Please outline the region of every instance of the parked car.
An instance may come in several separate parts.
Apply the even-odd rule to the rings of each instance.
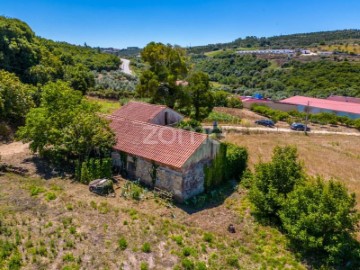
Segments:
[[[301,123],[292,123],[290,127],[292,130],[301,131],[305,131],[306,128],[306,131],[310,131],[310,128]]]
[[[264,119],[260,120],[255,121],[256,124],[269,127],[274,127],[275,124],[274,123],[272,120]]]
[[[90,182],[89,186],[89,190],[94,193],[102,196],[106,196],[114,193],[113,182],[112,180],[108,179],[98,179],[91,182]]]

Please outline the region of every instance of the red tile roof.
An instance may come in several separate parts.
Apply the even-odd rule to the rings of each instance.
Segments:
[[[295,96],[281,101],[279,102],[283,103],[306,106],[308,105],[311,107],[319,108],[328,110],[341,112],[345,112],[353,114],[359,114],[360,116],[360,105],[358,104],[346,102],[335,101],[323,99],[313,98],[301,96]]]
[[[167,166],[177,169],[180,169],[185,163],[199,147],[207,139],[207,135],[174,128],[156,125],[112,116],[107,117],[111,120],[110,126],[116,135],[117,139],[114,149],[120,151],[152,161]]]
[[[157,115],[162,111],[166,109],[167,109],[167,107],[163,105],[156,105],[140,102],[133,102],[131,101],[113,113],[113,116],[115,116],[128,119],[130,120],[146,122],[150,122]]]
[[[331,96],[326,99],[329,100],[344,102],[355,103],[360,104],[360,98],[351,97],[339,96]]]

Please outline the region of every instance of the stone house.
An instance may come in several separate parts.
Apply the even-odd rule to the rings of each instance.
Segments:
[[[204,191],[204,182],[205,178],[204,167],[211,164],[219,149],[219,143],[211,139],[205,134],[188,131],[171,127],[163,124],[171,125],[183,119],[181,115],[165,106],[159,106],[136,102],[131,102],[117,111],[109,118],[111,121],[110,126],[116,135],[116,143],[112,156],[114,165],[127,173],[127,176],[132,179],[137,179],[144,184],[151,187],[155,187],[171,192],[176,200],[183,201]]]

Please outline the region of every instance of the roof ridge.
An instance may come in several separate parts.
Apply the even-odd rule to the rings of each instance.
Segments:
[[[137,120],[133,120],[125,117],[116,116],[112,115],[105,115],[106,117],[117,120],[124,120],[129,122],[136,123],[146,126],[152,126],[164,129],[164,128],[171,129],[181,132],[203,136],[204,136],[205,139],[207,136],[207,134],[200,133],[198,132],[181,129],[168,126],[164,126],[156,124],[146,122]]]

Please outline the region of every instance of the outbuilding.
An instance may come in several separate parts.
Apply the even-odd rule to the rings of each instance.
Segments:
[[[181,115],[165,106],[154,105],[136,102],[132,102],[117,111],[109,118],[111,121],[110,126],[116,135],[116,144],[113,149],[112,157],[114,166],[125,172],[129,178],[138,180],[144,184],[151,187],[156,187],[171,192],[176,200],[180,201],[184,201],[204,191],[205,182],[205,167],[210,165],[219,150],[219,143],[211,139],[205,134],[188,131],[164,125],[165,124],[171,125],[182,119]]]

